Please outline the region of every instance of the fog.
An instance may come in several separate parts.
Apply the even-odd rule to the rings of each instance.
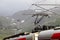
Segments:
[[[0,0],[0,16],[11,16],[12,15],[16,12],[22,10],[26,10],[30,8],[28,7],[30,7],[32,3],[37,3],[37,1],[40,1],[40,3],[50,3],[54,4],[55,3],[59,4],[60,2],[60,0],[52,0],[54,1],[50,0]]]

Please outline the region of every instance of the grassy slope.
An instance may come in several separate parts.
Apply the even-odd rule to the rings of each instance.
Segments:
[[[15,33],[11,30],[5,30],[1,31],[0,29],[0,40],[1,40],[6,37],[10,35],[13,35]]]
[[[45,25],[60,25],[60,18],[57,18],[55,22],[49,22]]]

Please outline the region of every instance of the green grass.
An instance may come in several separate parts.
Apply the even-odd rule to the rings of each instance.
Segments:
[[[2,39],[9,36],[9,35],[13,35],[14,33],[14,31],[10,30],[0,30],[0,40],[4,40]]]
[[[2,34],[1,36],[0,34],[0,40],[4,40],[2,39],[8,36],[6,34]]]

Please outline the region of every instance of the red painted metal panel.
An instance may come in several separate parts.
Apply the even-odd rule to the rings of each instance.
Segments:
[[[60,32],[58,33],[54,33],[51,38],[52,39],[60,39]]]

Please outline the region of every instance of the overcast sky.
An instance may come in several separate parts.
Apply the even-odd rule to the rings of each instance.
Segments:
[[[31,5],[33,3],[37,1],[35,0],[0,0],[0,15],[4,16],[8,16],[14,14],[16,12],[21,11],[19,10],[24,10],[28,9]],[[43,2],[40,3],[47,2],[45,3],[49,2],[52,3],[54,3],[56,1],[54,0],[48,0],[50,1],[47,0],[48,1],[46,2],[47,1],[45,0],[44,1],[42,0]],[[57,2],[58,3],[60,3],[59,0]]]

